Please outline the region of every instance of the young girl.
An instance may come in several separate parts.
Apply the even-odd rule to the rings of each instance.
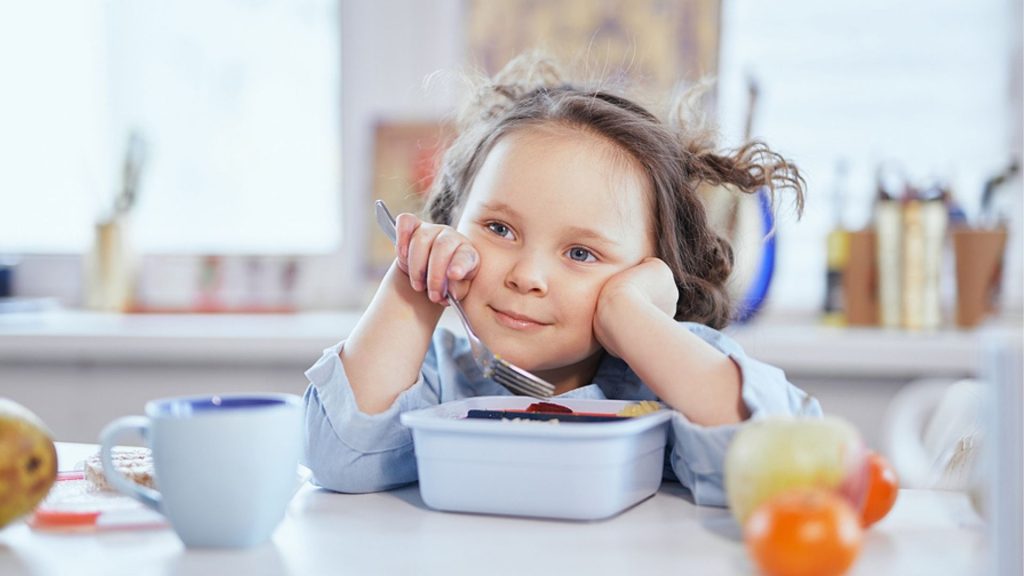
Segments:
[[[428,205],[431,223],[405,213],[397,217],[396,259],[368,308],[347,340],[327,350],[308,372],[305,461],[322,487],[343,492],[380,491],[414,481],[417,477],[411,432],[399,423],[400,413],[467,397],[511,393],[482,375],[463,336],[437,327],[448,290],[461,301],[471,324],[484,342],[503,358],[553,383],[560,397],[660,400],[675,410],[670,433],[670,467],[699,504],[724,505],[723,466],[724,452],[739,423],[755,415],[821,411],[777,369],[747,357],[736,343],[719,331],[731,317],[725,285],[733,262],[730,246],[710,229],[697,189],[699,184],[729,185],[748,193],[763,187],[793,189],[802,206],[802,181],[795,167],[759,143],[749,143],[731,156],[716,153],[707,137],[687,126],[663,123],[638,104],[604,91],[582,89],[561,83],[557,72],[547,61],[520,58],[483,88],[464,119],[457,139],[446,153]]]

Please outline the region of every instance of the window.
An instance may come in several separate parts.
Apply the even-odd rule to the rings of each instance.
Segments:
[[[183,0],[49,0],[6,3],[0,9],[0,69],[5,71],[4,105],[0,109],[0,152],[5,160],[0,167],[0,185],[4,203],[0,213],[0,253],[83,253],[91,246],[93,225],[109,211],[120,184],[121,164],[129,134],[137,130],[148,146],[138,201],[131,214],[133,247],[143,253],[323,253],[338,250],[341,236],[339,22],[335,0]]]

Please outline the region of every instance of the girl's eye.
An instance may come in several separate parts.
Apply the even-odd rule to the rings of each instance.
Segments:
[[[574,261],[581,262],[591,262],[596,261],[596,258],[591,251],[581,247],[574,247],[569,249],[567,253],[568,257]]]
[[[491,222],[486,225],[488,229],[499,236],[504,237],[508,237],[511,232],[509,227],[499,222]]]

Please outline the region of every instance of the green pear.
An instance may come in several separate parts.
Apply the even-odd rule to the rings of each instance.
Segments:
[[[724,479],[728,504],[735,519],[742,526],[757,506],[769,498],[789,489],[801,487],[823,488],[835,491],[847,498],[855,510],[859,510],[867,487],[866,449],[858,431],[846,421],[838,417],[828,416],[823,418],[797,417],[769,417],[752,421],[742,426],[730,443],[725,458]]]
[[[8,399],[0,398],[0,528],[33,510],[49,491],[57,478],[57,457],[52,435],[40,419],[26,408]]]

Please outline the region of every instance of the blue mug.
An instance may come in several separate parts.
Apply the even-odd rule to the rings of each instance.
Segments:
[[[235,395],[168,398],[147,402],[144,416],[127,416],[111,422],[101,433],[101,458],[105,475],[112,486],[164,515],[187,547],[248,548],[267,541],[281,521],[295,490],[302,440],[303,407],[299,396],[287,394],[248,394]],[[110,452],[122,433],[133,430],[141,434],[151,448],[157,490],[135,484],[114,468]]]

